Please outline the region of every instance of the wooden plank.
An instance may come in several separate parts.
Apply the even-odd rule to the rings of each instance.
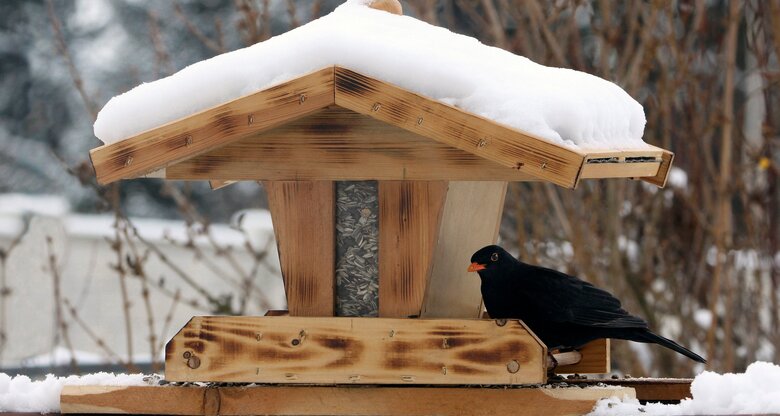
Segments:
[[[679,401],[692,397],[690,388],[693,380],[689,378],[678,379],[668,378],[621,378],[617,379],[577,379],[567,380],[568,384],[587,385],[600,383],[612,386],[621,386],[633,388],[636,393],[636,398],[641,401]]]
[[[580,179],[587,179],[622,178],[640,178],[653,177],[657,174],[662,162],[637,163],[604,163],[590,164],[586,162],[581,172]]]
[[[204,415],[204,405],[206,392],[205,388],[170,387],[160,386],[81,386],[65,385],[60,396],[61,414],[153,414],[176,415]]]
[[[425,294],[425,301],[421,316],[431,318],[479,318],[481,313],[480,279],[472,273],[466,272],[469,261],[474,252],[483,247],[496,242],[500,225],[507,185],[506,182],[451,181],[444,206],[439,234],[433,258],[432,272]]]
[[[650,178],[642,178],[643,181],[650,183],[662,188],[665,187],[668,178],[669,172],[673,163],[674,157],[674,153],[661,149],[663,152],[661,165],[657,173],[654,177]]]
[[[501,326],[490,320],[423,320],[376,318],[353,318],[247,317],[195,317],[166,345],[166,379],[172,381],[250,382],[303,384],[308,383],[393,384],[481,384],[512,385],[541,383],[545,381],[546,349],[517,321],[510,321]]]
[[[505,167],[473,154],[340,107],[335,106],[262,133],[254,135],[169,167],[166,174],[168,179],[187,180],[219,179],[264,180],[418,180],[528,181],[536,178],[520,170]]]
[[[295,316],[333,316],[335,306],[334,289],[335,252],[334,229],[335,220],[334,205],[334,183],[330,181],[265,181],[263,184],[267,193],[273,224],[290,315]]]
[[[229,102],[173,122],[110,145],[106,145],[93,149],[90,153],[99,183],[106,184],[124,178],[136,177],[223,145],[250,134],[266,130],[333,104],[334,99],[333,68],[329,67],[299,78]]]
[[[445,181],[379,181],[379,315],[383,317],[407,317],[420,315],[425,292],[430,274],[440,221],[448,186]]]
[[[611,363],[610,344],[609,339],[597,339],[585,345],[578,350],[582,356],[580,362],[576,364],[556,367],[555,372],[559,374],[606,374],[611,372]]]
[[[571,188],[576,185],[579,173],[585,155],[533,136],[498,124],[492,121],[372,78],[344,68],[335,67],[335,103],[340,106],[397,126],[412,132],[441,142],[492,161],[509,168],[516,168],[538,178]]]
[[[664,150],[653,146],[648,146],[648,149],[628,150],[617,150],[587,151],[586,155],[586,159],[579,177],[585,179],[608,178],[634,178],[651,177],[656,176],[660,167]]]
[[[238,181],[232,180],[210,180],[209,183],[212,190],[218,190],[233,184],[237,182]]]
[[[562,415],[576,415],[588,413],[598,400],[612,396],[634,398],[636,394],[632,388],[614,386],[597,388],[524,388],[410,387],[304,386],[236,386],[232,387],[170,386],[142,386],[106,388],[98,386],[65,386],[61,396],[62,413],[122,413],[176,415],[253,415],[355,415],[418,416],[437,414],[442,416],[479,415],[487,416],[529,414]]]

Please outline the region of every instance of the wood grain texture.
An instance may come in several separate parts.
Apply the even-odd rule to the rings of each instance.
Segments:
[[[581,415],[589,412],[598,400],[613,396],[635,398],[637,393],[631,388],[618,386],[590,388],[571,387],[565,388],[500,388],[438,387],[274,386],[201,387],[147,386],[108,388],[96,386],[65,386],[61,396],[62,413],[122,413],[176,415],[223,415],[227,416],[250,415],[344,415],[426,416],[435,414],[445,416],[478,415],[490,416],[507,415]]]
[[[205,415],[207,410],[204,405],[206,401],[206,388],[198,388],[154,386],[69,386],[65,385],[61,393],[60,398],[61,413],[66,414],[151,414],[174,415]]]
[[[333,317],[329,318],[273,317],[195,317],[166,345],[166,379],[172,381],[203,381],[281,383],[418,384],[489,384],[512,385],[544,382],[546,349],[517,321],[509,321],[503,326],[484,320],[427,320]],[[516,372],[510,372],[508,366],[513,360],[519,364]]]
[[[379,317],[407,317],[420,315],[425,292],[431,271],[442,211],[447,193],[448,183],[443,181],[379,181]]]
[[[263,181],[271,213],[290,316],[333,316],[335,305],[335,242],[334,183],[330,181]]]
[[[124,178],[136,177],[226,144],[233,140],[274,127],[333,104],[334,96],[334,68],[330,67],[203,111],[110,145],[106,145],[93,149],[90,153],[99,183],[106,184]]]
[[[439,233],[433,257],[433,264],[421,316],[428,318],[479,318],[481,313],[481,303],[480,280],[478,275],[467,272],[469,261],[474,252],[487,245],[494,244],[497,240],[507,186],[506,182],[451,181],[444,206]]]
[[[662,188],[667,184],[668,176],[672,166],[674,158],[674,153],[667,151],[668,150],[658,149],[663,152],[661,164],[657,173],[654,177],[648,178],[642,178],[643,181],[650,183]]]
[[[254,135],[171,166],[166,173],[168,179],[187,180],[217,179],[268,180],[485,180],[529,181],[537,179],[519,170],[505,167],[475,155],[343,108],[334,106],[262,133]]]
[[[653,177],[657,174],[662,162],[652,162],[650,163],[610,163],[590,164],[586,163],[583,167],[580,177],[582,179],[628,178],[638,178]]]
[[[673,379],[675,378],[621,378],[619,379],[614,379],[594,380],[590,379],[580,380],[567,380],[568,383],[581,386],[590,384],[601,383],[612,386],[620,386],[634,388],[637,400],[644,401],[680,401],[684,399],[692,397],[690,388],[693,380],[689,378]]]
[[[238,181],[230,180],[211,180],[210,179],[209,184],[212,190],[218,190],[233,184],[237,182]]]
[[[609,339],[597,339],[585,345],[578,350],[582,356],[579,363],[571,365],[559,366],[554,371],[559,374],[606,374],[611,372],[611,363],[610,344]]]
[[[518,169],[538,178],[571,188],[577,183],[578,175],[585,156],[579,153],[507,127],[467,112],[344,68],[335,67],[335,101],[337,105],[374,118],[487,159],[506,167]]]

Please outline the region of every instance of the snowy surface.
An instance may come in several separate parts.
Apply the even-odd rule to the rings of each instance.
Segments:
[[[209,237],[217,245],[237,247],[242,246],[248,240],[256,250],[264,249],[273,233],[273,228],[270,212],[264,209],[239,210],[229,224],[211,224],[208,229],[208,238],[204,230],[188,226],[184,221],[144,218],[131,218],[132,223],[142,238],[154,242],[170,241],[182,244],[189,242],[191,236],[194,244],[210,245]],[[113,238],[115,234],[114,224],[116,219],[113,215],[75,214],[70,212],[70,206],[64,197],[52,195],[13,194],[0,194],[0,236],[13,237],[24,231],[24,216],[51,217],[61,219],[66,233],[73,237],[98,238]]]
[[[95,135],[105,143],[113,143],[186,116],[329,66],[339,65],[449,104],[509,126],[570,147],[609,149],[635,149],[647,147],[641,139],[646,121],[642,106],[616,85],[603,79],[578,71],[543,66],[501,49],[487,46],[476,40],[407,16],[399,16],[365,7],[365,0],[350,0],[328,15],[261,43],[194,64],[169,77],[141,85],[110,100],[99,114],[94,126]]]
[[[26,376],[20,376],[12,377],[4,373],[0,373],[0,411],[7,412],[60,412],[60,395],[62,388],[66,385],[93,385],[116,386],[129,386],[146,385],[143,374],[128,375],[124,374],[115,375],[110,373],[99,373],[82,376],[56,377],[49,375],[44,380],[34,381]]]
[[[667,405],[656,403],[650,403],[644,406],[634,399],[621,400],[617,398],[601,400],[590,416],[614,415],[712,415],[759,414],[780,414],[780,366],[765,362],[756,362],[748,366],[745,373],[732,374],[720,374],[712,372],[703,372],[695,378],[691,387],[692,399],[687,399],[676,405]]]

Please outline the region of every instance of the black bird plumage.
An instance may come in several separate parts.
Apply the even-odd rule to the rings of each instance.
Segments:
[[[481,249],[472,256],[470,271],[478,271],[481,281],[481,290],[486,309],[492,319],[522,319],[550,350],[578,348],[593,340],[603,338],[614,338],[662,345],[698,362],[706,362],[702,357],[671,340],[651,332],[646,321],[630,314],[622,308],[620,301],[611,294],[580,279],[551,269],[526,264],[516,259],[499,246],[491,245]]]

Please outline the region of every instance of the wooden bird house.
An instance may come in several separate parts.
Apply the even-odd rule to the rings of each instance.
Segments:
[[[149,176],[171,180],[208,180],[217,188],[235,181],[262,181],[268,196],[287,298],[289,317],[194,317],[166,348],[166,379],[177,381],[213,381],[324,384],[532,384],[546,381],[547,349],[520,321],[500,322],[481,320],[480,279],[466,271],[472,252],[496,241],[508,182],[543,181],[574,189],[583,179],[634,178],[663,187],[674,156],[668,151],[650,146],[640,150],[582,150],[560,145],[342,66],[330,66],[172,122],[121,141],[94,149],[90,154],[99,183]],[[607,342],[595,342],[583,350],[580,364],[562,369],[571,372],[609,372],[609,351]]]
[[[235,100],[122,141],[94,149],[91,154],[99,183],[143,176],[179,180],[209,180],[221,183],[245,180],[262,181],[267,191],[291,316],[332,316],[336,314],[337,190],[341,183],[375,182],[375,208],[364,212],[377,218],[378,317],[430,317],[477,318],[480,313],[479,279],[467,273],[464,265],[476,249],[496,241],[507,181],[546,181],[573,189],[583,179],[610,178],[635,178],[663,186],[672,160],[672,153],[655,147],[639,151],[579,151],[549,142],[342,67],[329,67],[265,90]]]

